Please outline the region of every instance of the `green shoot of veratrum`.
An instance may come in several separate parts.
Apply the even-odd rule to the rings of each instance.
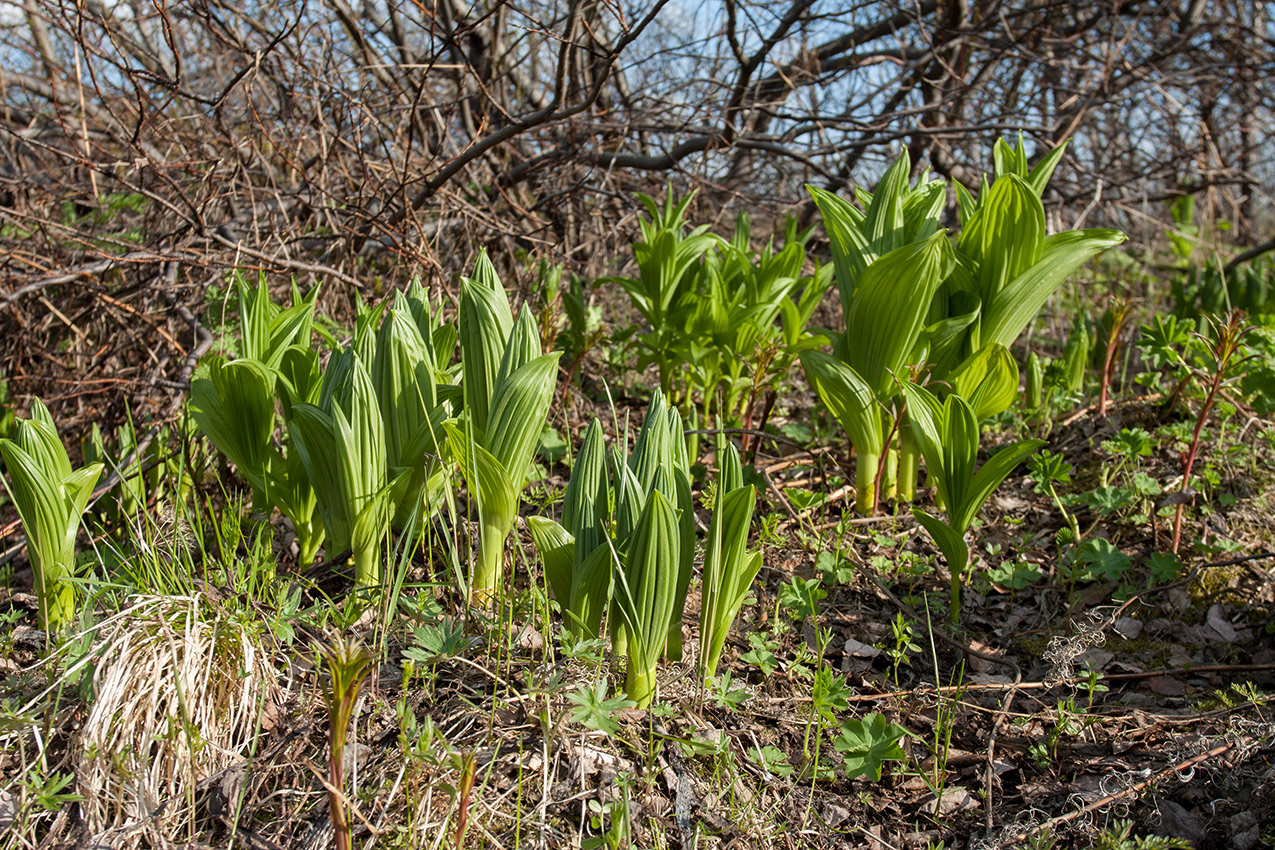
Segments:
[[[901,385],[917,441],[947,514],[946,523],[920,508],[913,508],[913,515],[931,536],[947,560],[951,576],[950,616],[953,623],[959,622],[963,577],[971,559],[965,534],[984,503],[1015,467],[1046,443],[1040,440],[1026,440],[1002,448],[975,472],[979,443],[979,423],[969,402],[953,392],[941,403],[927,388],[905,381]]]
[[[32,402],[30,419],[17,421],[14,439],[0,439],[0,453],[8,471],[7,489],[20,515],[33,572],[39,625],[51,634],[62,632],[75,617],[75,542],[82,516],[103,468],[102,463],[94,463],[74,471],[48,409],[37,399]]]
[[[757,494],[753,485],[743,485],[741,463],[735,446],[721,438],[717,446],[717,498],[710,524],[704,557],[698,667],[702,676],[708,678],[715,675],[729,631],[763,562],[759,551],[748,551],[747,544]]]
[[[543,355],[532,310],[523,310],[514,323],[503,286],[485,253],[480,255],[472,278],[464,278],[459,320],[465,408],[460,421],[444,424],[450,455],[459,466],[476,504],[480,527],[479,556],[470,577],[470,598],[476,605],[490,605],[497,588],[503,586],[504,545],[516,519],[520,495],[541,436],[556,383],[558,353]]]

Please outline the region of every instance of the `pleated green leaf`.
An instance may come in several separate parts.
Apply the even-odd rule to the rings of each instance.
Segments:
[[[984,302],[981,339],[983,345],[997,343],[1009,347],[1057,288],[1082,265],[1097,254],[1127,241],[1125,235],[1115,230],[1091,229],[1054,234],[1045,238],[1039,261],[1007,284],[990,303]]]
[[[459,312],[459,332],[462,360],[465,407],[472,422],[482,430],[487,428],[489,401],[495,386],[497,374],[514,322],[506,294],[484,249],[479,255],[472,278],[463,278]]]
[[[587,430],[583,444],[576,458],[564,496],[562,519],[563,526],[574,535],[579,535],[582,527],[596,528],[599,510],[605,511],[608,500],[606,496],[606,445],[601,423],[595,418]]]
[[[355,518],[355,507],[345,496],[337,446],[336,425],[333,416],[315,405],[301,403],[293,406],[293,416],[288,425],[292,450],[296,452],[315,493],[318,510],[333,556],[350,549]]]
[[[967,493],[975,471],[979,441],[979,425],[969,404],[959,396],[954,394],[947,397],[943,405],[944,429],[943,459],[941,465],[943,474],[948,480],[948,492],[953,501],[947,505],[950,517],[961,512],[966,502]],[[954,521],[959,530],[964,531],[966,526]]]
[[[298,403],[308,403],[313,404],[317,402],[322,379],[319,367],[319,353],[312,348],[295,345],[287,348],[281,353],[278,372],[277,387],[285,419],[291,419],[291,407]]]
[[[430,344],[422,335],[405,297],[399,293],[393,308],[387,313],[377,335],[376,356],[372,368],[372,377],[385,427],[385,437],[390,467],[423,469],[426,460],[419,455],[408,455],[409,446],[423,442],[422,432],[431,432],[431,414],[437,405],[434,371],[434,355]]]
[[[379,585],[381,543],[389,534],[388,500],[389,484],[387,479],[385,429],[375,390],[370,376],[360,360],[356,358],[353,368],[350,401],[347,409],[336,408],[333,413],[338,454],[338,467],[344,496],[351,502],[351,543],[354,553],[357,583],[361,586]]]
[[[627,634],[629,665],[626,687],[629,697],[642,707],[649,705],[654,692],[656,666],[663,649],[673,612],[680,540],[677,517],[668,499],[658,490],[653,490],[633,534],[626,560],[616,588],[616,596]]]
[[[492,454],[509,473],[514,484],[520,489],[543,431],[556,380],[559,351],[533,359],[519,367],[496,387],[489,414],[486,445]]]
[[[578,637],[595,638],[600,634],[602,616],[608,609],[614,570],[614,552],[608,545],[595,546],[589,555],[581,560],[574,570],[569,604],[567,608],[567,625]]]
[[[994,342],[982,348],[955,369],[951,381],[955,394],[968,400],[977,421],[981,422],[1006,410],[1013,404],[1018,395],[1019,371],[1016,362],[1006,347]]]
[[[906,149],[886,170],[872,194],[871,201],[866,205],[863,227],[866,238],[874,253],[878,257],[904,245],[904,205],[911,169],[910,158]]]
[[[981,198],[978,211],[964,226],[958,242],[958,249],[976,263],[978,287],[985,306],[1012,281],[1040,260],[1045,235],[1044,212],[1041,201],[1022,178],[1011,173],[996,180],[987,194]]]
[[[539,331],[532,310],[522,310],[513,325],[499,363],[494,386],[498,386],[508,379],[513,373],[527,363],[540,356],[542,352],[539,336]]]
[[[994,491],[1017,466],[1047,443],[1041,440],[1026,440],[1002,448],[981,467],[966,491],[963,509],[958,515],[953,515],[953,522],[960,527],[968,528],[983,505]]]
[[[854,299],[846,316],[846,330],[843,338],[846,361],[880,398],[891,392],[893,376],[902,369],[920,334],[933,296],[950,269],[953,259],[952,250],[945,233],[937,233],[925,241],[902,247],[885,254],[868,268],[859,280]]]
[[[909,382],[903,382],[900,387],[907,403],[908,417],[912,426],[912,436],[931,470],[942,503],[949,506],[953,504],[954,495],[949,488],[950,480],[944,468],[944,448],[948,438],[944,404],[926,388]]]
[[[844,311],[852,301],[857,283],[867,267],[869,260],[865,255],[869,249],[869,243],[863,232],[864,214],[846,200],[835,194],[813,186],[806,186],[820,211],[833,255],[834,272],[840,298]]]
[[[515,483],[507,468],[483,445],[484,435],[472,426],[465,428],[453,422],[444,422],[449,452],[460,467],[476,505],[480,524],[479,560],[470,579],[470,595],[475,603],[487,605],[503,579],[504,544],[516,517],[522,478],[525,474],[525,466],[518,474],[519,482]]]
[[[264,480],[271,453],[274,428],[274,401],[275,377],[265,365],[257,361],[244,359],[227,362],[219,356],[209,358],[206,374],[192,381],[189,408],[198,427],[235,466],[256,490],[264,490]]]
[[[849,365],[823,352],[811,350],[800,353],[800,358],[805,374],[821,399],[849,435],[852,443],[862,451],[879,451],[884,441],[881,410],[872,387]]]
[[[969,564],[969,550],[962,533],[958,532],[946,523],[919,508],[912,508],[913,515],[929,534],[945,557],[954,576],[959,577]]]
[[[78,470],[72,468],[47,408],[38,399],[33,402],[30,419],[17,421],[13,439],[0,439],[0,453],[8,473],[6,485],[23,527],[34,578],[33,584],[38,606],[38,619],[42,628],[51,633],[61,632],[72,621],[75,611],[75,592],[71,581],[75,576],[75,542],[82,516],[103,468],[102,463],[91,463]]]
[[[571,597],[572,576],[575,557],[575,538],[562,525],[548,518],[532,516],[526,520],[530,534],[542,561],[551,591],[564,609],[569,605]]]
[[[747,551],[748,536],[756,500],[755,487],[749,485],[732,490],[720,498],[711,518],[704,559],[699,668],[704,677],[715,675],[728,633],[761,564],[760,553]],[[719,488],[723,477],[719,475]]]
[[[1033,167],[1027,175],[1026,180],[1038,198],[1042,197],[1045,189],[1066,150],[1067,143],[1063,142],[1054,148]]]

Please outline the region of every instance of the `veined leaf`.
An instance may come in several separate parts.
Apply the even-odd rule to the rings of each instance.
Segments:
[[[1044,210],[1040,200],[1022,178],[1011,173],[997,179],[986,196],[980,198],[980,208],[965,225],[958,242],[958,250],[972,258],[976,264],[979,291],[984,305],[989,304],[998,293],[1040,259],[1045,235]]]
[[[654,690],[656,665],[664,645],[673,611],[680,534],[674,508],[659,490],[653,490],[635,529],[616,592],[616,596],[628,636],[629,667],[626,688],[629,696],[641,707],[649,706]]]
[[[919,508],[913,508],[912,513],[917,520],[927,531],[945,557],[954,576],[961,576],[969,562],[969,550],[962,534],[936,517]]]
[[[993,343],[980,349],[955,370],[951,380],[955,394],[968,400],[976,421],[981,422],[1009,408],[1015,400],[1018,392],[1019,374],[1017,364],[1006,347],[998,343]]]
[[[853,369],[841,361],[822,352],[813,350],[800,353],[800,359],[807,376],[820,398],[848,433],[853,444],[865,451],[875,447],[878,451],[884,441],[883,415],[872,387]]]
[[[606,510],[606,448],[601,423],[595,418],[587,430],[583,444],[577,456],[564,496],[562,519],[563,526],[574,534],[579,534],[581,527],[597,528],[598,512]]]
[[[868,241],[862,231],[864,215],[846,200],[835,194],[813,186],[806,186],[819,208],[829,240],[833,256],[835,275],[843,310],[852,302],[857,282],[867,267],[868,261],[864,255],[868,250]]]
[[[573,573],[567,614],[568,626],[579,636],[595,638],[600,634],[601,620],[609,605],[614,567],[614,553],[609,545],[598,545],[583,560],[577,555],[578,564]]]
[[[1026,179],[1036,196],[1040,198],[1066,150],[1067,143],[1064,141],[1055,147],[1032,168],[1028,174]]]
[[[189,407],[198,427],[229,460],[236,465],[255,490],[263,491],[265,474],[269,462],[274,430],[274,400],[275,378],[265,365],[255,360],[239,360],[227,362],[218,355],[209,359],[207,374],[192,381]]]
[[[945,233],[937,233],[925,241],[899,248],[881,257],[867,269],[859,280],[854,299],[846,316],[846,331],[843,338],[847,361],[880,398],[889,395],[893,376],[902,369],[922,330],[931,300],[954,260],[952,250]]]
[[[0,439],[0,453],[8,472],[7,489],[17,509],[25,534],[34,577],[33,585],[38,604],[38,621],[48,632],[59,632],[68,625],[75,612],[74,586],[69,581],[75,575],[75,542],[82,515],[103,469],[102,463],[91,463],[78,470],[72,468],[47,408],[37,399],[33,402],[29,419],[16,421],[14,439]]]
[[[293,415],[289,425],[292,450],[297,452],[315,493],[319,512],[334,555],[350,548],[355,518],[354,507],[345,499],[336,442],[336,428],[333,416],[315,405],[301,403],[293,406]]]
[[[571,597],[572,574],[575,557],[575,539],[565,528],[549,518],[531,516],[525,519],[533,541],[542,560],[551,591],[564,609],[569,605]]]
[[[560,352],[556,352],[536,358],[521,366],[496,387],[490,410],[486,446],[493,455],[509,473],[514,484],[520,489],[541,436],[552,397]]]
[[[953,516],[953,522],[961,527],[967,528],[992,493],[1001,483],[1020,463],[1047,443],[1041,440],[1026,440],[1001,449],[983,465],[970,483],[960,515]]]
[[[1057,288],[1084,263],[1099,253],[1126,241],[1125,235],[1115,230],[1091,229],[1054,234],[1045,238],[1039,261],[1007,284],[990,303],[985,302],[981,327],[981,341],[983,345],[997,343],[1009,347]]]
[[[479,255],[472,278],[462,278],[462,293],[459,311],[459,331],[464,377],[463,381],[465,405],[473,423],[483,430],[487,427],[489,398],[494,388],[499,365],[514,323],[506,294],[484,249]]]

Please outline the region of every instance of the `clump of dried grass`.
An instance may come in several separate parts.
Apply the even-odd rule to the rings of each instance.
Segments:
[[[113,847],[135,846],[143,840],[153,845],[188,839],[200,831],[194,793],[198,782],[248,757],[256,737],[270,722],[283,696],[255,625],[197,596],[156,598],[137,616],[112,623],[101,635],[91,708],[79,737],[83,757],[77,775],[85,822],[92,834],[109,833]]]

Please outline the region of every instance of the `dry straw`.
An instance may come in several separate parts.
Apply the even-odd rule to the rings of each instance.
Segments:
[[[244,760],[254,751],[254,738],[270,721],[282,697],[276,675],[253,627],[229,616],[199,596],[159,598],[146,614],[108,626],[93,653],[100,658],[94,677],[95,698],[81,734],[84,759],[78,772],[78,791],[83,797],[83,815],[90,833],[118,848],[186,840],[208,827],[197,823],[196,790],[200,782]]]

